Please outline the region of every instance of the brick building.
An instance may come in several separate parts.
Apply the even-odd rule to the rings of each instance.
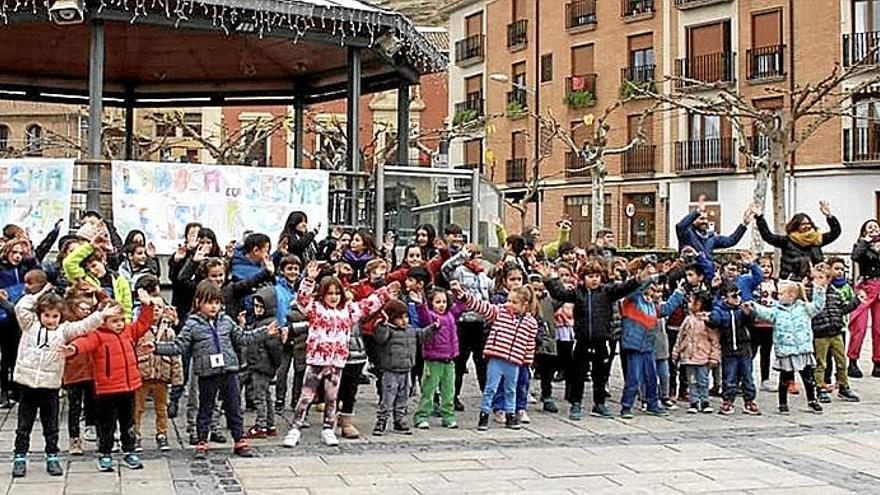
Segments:
[[[846,64],[865,56],[880,39],[880,0],[819,0],[807,2],[783,0],[460,0],[448,6],[450,38],[455,47],[450,68],[450,120],[472,117],[472,110],[490,116],[492,133],[450,146],[450,163],[454,166],[478,166],[512,198],[523,192],[535,154],[534,119],[503,116],[520,107],[550,109],[559,121],[574,126],[587,114],[599,114],[622,95],[624,79],[668,91],[694,91],[663,79],[668,74],[714,82],[723,81],[762,108],[784,108],[788,102],[766,90],[773,86],[803,85],[829,74],[836,62]],[[646,119],[647,143],[623,155],[607,157],[606,224],[618,234],[619,244],[646,247],[674,245],[674,223],[685,214],[699,195],[706,194],[718,231],[726,233],[735,228],[754,188],[754,178],[726,119],[672,111]],[[830,200],[843,224],[844,234],[830,251],[847,251],[861,222],[880,214],[880,132],[873,118],[880,107],[878,95],[868,93],[858,97],[855,113],[863,118],[839,118],[825,124],[797,153],[794,175],[788,180],[787,212],[805,211],[816,217],[818,198]],[[587,243],[591,236],[589,176],[565,171],[577,167],[577,159],[557,140],[540,168],[545,184],[526,221],[539,223],[549,235],[555,220],[566,213],[574,219],[574,240]],[[630,101],[610,117],[610,146],[623,146],[635,135],[639,117],[650,101]],[[489,78],[498,73],[528,88],[527,92]],[[521,219],[508,208],[507,226],[515,230]],[[591,131],[581,126],[573,135],[579,143],[587,139]],[[635,216],[629,222],[624,213],[629,202],[635,206]],[[750,146],[761,146],[760,136],[750,135]]]

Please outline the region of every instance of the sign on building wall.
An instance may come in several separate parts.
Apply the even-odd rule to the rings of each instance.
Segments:
[[[318,235],[325,235],[328,222],[329,173],[325,171],[284,168],[275,168],[119,161],[112,163],[113,205],[114,222],[119,231],[142,230],[161,254],[172,254],[183,238],[185,225],[191,222],[198,222],[215,232],[221,246],[230,240],[240,239],[245,231],[263,232],[273,240],[273,249],[289,213],[295,210],[304,211],[308,216],[311,227],[321,223],[323,231]]]
[[[74,159],[5,159],[0,161],[0,227],[10,224],[15,224],[25,229],[34,243],[39,243],[54,227],[58,220],[69,218],[70,212]]]

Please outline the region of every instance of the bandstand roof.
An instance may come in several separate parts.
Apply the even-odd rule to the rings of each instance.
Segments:
[[[350,47],[362,48],[362,92],[367,93],[397,88],[401,81],[417,82],[420,75],[445,69],[447,57],[402,15],[358,0],[86,0],[86,23],[58,26],[49,19],[48,8],[53,0],[0,0],[0,98],[75,103],[88,97],[90,21],[101,20],[104,25],[105,54],[104,69],[104,105],[142,107],[265,104],[286,104],[296,99],[309,103],[343,98],[346,94]]]

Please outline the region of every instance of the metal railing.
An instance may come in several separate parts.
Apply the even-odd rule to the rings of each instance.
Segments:
[[[623,175],[647,175],[655,173],[656,145],[639,145],[629,150],[623,155],[622,172]]]
[[[880,64],[880,35],[880,31],[871,31],[867,32],[842,34],[843,48],[843,65],[848,66],[860,63],[864,58],[864,63],[872,65]]]
[[[475,61],[483,59],[484,55],[485,35],[481,34],[476,34],[455,42],[455,59],[456,63]]]
[[[734,0],[675,0],[675,5],[678,9],[682,10],[716,4],[723,3],[729,3]]]
[[[466,100],[459,102],[454,105],[455,118],[461,118],[458,116],[473,112],[474,117],[479,117],[484,115],[484,100],[482,96],[482,92],[469,94]]]
[[[568,179],[590,179],[590,170],[585,170],[586,163],[583,159],[580,154],[572,151],[565,152],[565,177]]]
[[[734,170],[736,166],[735,156],[736,152],[736,141],[732,138],[709,138],[705,139],[679,141],[675,143],[675,172],[718,171]]]
[[[621,68],[621,82],[629,81],[637,83],[649,83],[654,81],[656,66],[653,64],[647,65],[627,67]]]
[[[596,0],[577,0],[566,4],[565,9],[566,28],[568,29],[597,24],[596,12]]]
[[[747,75],[749,80],[755,80],[785,76],[786,75],[784,62],[785,44],[749,49],[747,52]]]
[[[846,163],[860,163],[862,164],[872,162],[880,166],[880,127],[875,127],[862,127],[846,129],[843,130],[843,161]]]
[[[506,183],[521,183],[525,182],[525,175],[527,159],[525,158],[516,158],[507,160],[505,169],[506,175]]]
[[[508,48],[520,47],[526,45],[528,41],[528,19],[520,19],[507,25],[507,44]]]
[[[630,17],[655,12],[655,4],[654,0],[621,0],[621,17]]]
[[[528,108],[527,101],[527,94],[525,90],[517,88],[507,92],[507,104],[510,109],[511,104],[518,103],[520,107],[524,110]]]
[[[676,60],[676,76],[690,81],[680,79],[676,80],[676,86],[680,88],[697,85],[696,81],[705,83],[728,82],[735,82],[736,67],[735,60],[736,52],[720,52],[705,55],[693,56]]]

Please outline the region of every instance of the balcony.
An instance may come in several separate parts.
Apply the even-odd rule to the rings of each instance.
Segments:
[[[627,151],[623,156],[622,173],[624,176],[647,175],[651,175],[655,173],[656,145],[639,145]]]
[[[730,3],[734,0],[675,0],[675,6],[680,10],[685,10],[697,8],[710,5],[725,3]]]
[[[472,179],[468,178],[454,178],[453,185],[455,190],[460,193],[464,192],[469,191],[472,186]],[[458,170],[479,170],[482,172],[483,168],[481,163],[473,163],[471,164],[465,164],[453,167]]]
[[[512,50],[523,48],[527,45],[528,39],[528,19],[521,19],[508,24],[507,29],[507,47]]]
[[[507,97],[506,116],[513,118],[522,116],[528,111],[527,100],[527,96],[526,91],[519,89],[513,89],[507,93]]]
[[[655,10],[655,0],[621,0],[621,16],[626,20],[631,20],[631,18],[648,18],[653,17]]]
[[[482,61],[484,57],[485,35],[481,34],[476,34],[463,39],[456,42],[455,47],[455,61],[457,65],[464,66],[474,64]]]
[[[843,65],[846,67],[854,65],[867,58],[865,61],[868,65],[875,65],[880,64],[880,47],[880,31],[845,34],[843,36]]]
[[[453,125],[463,125],[478,119],[484,115],[484,100],[481,93],[472,93],[465,101],[456,103],[454,108]]]
[[[521,183],[525,182],[525,175],[527,159],[525,158],[516,158],[512,159],[506,160],[506,183],[510,184],[513,183]]]
[[[679,173],[708,172],[730,172],[736,170],[736,141],[731,138],[706,138],[697,140],[679,141],[675,143],[675,171]]]
[[[578,153],[570,151],[565,153],[565,179],[590,179],[590,170],[582,170],[586,165],[586,163]]]
[[[785,45],[775,45],[751,49],[747,51],[747,74],[749,81],[758,82],[769,80],[777,80],[782,79],[786,76],[784,61]]]
[[[880,128],[872,126],[870,127],[862,127],[847,129],[843,129],[843,163],[856,166],[863,165],[880,165]]]
[[[596,11],[596,0],[578,0],[566,4],[565,13],[566,28],[570,30],[580,30],[595,27],[597,22]]]
[[[591,107],[595,105],[597,96],[596,87],[597,74],[593,73],[589,74],[573,75],[566,78],[566,91],[564,99],[565,104],[571,108],[580,108]]]
[[[621,79],[620,98],[625,99],[639,96],[639,90],[654,90],[654,81],[656,66],[653,64],[647,65],[621,68]]]
[[[676,80],[676,88],[700,87],[700,83],[708,84],[721,83],[734,83],[736,73],[736,52],[720,52],[710,54],[690,57],[676,60],[676,77],[681,78]]]

